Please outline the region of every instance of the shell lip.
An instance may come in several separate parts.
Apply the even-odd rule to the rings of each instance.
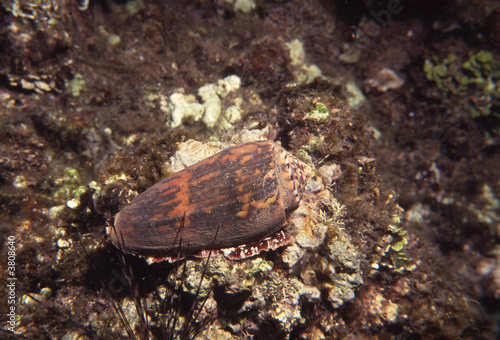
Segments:
[[[166,248],[165,246],[145,247],[144,246],[134,247],[129,242],[119,241],[116,234],[116,229],[114,226],[106,227],[106,231],[114,245],[122,251],[145,258],[148,264],[156,263],[166,261],[172,263],[187,257],[205,258],[214,256],[223,255],[227,258],[233,260],[241,260],[259,255],[261,252],[273,251],[281,247],[293,244],[294,238],[287,233],[282,229],[272,235],[261,240],[245,244],[241,244],[229,247],[203,249],[199,247],[195,248],[190,248],[188,244],[184,249],[180,243],[179,247],[171,248]]]

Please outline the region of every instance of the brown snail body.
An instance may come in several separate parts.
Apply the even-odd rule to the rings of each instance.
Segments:
[[[311,171],[309,167],[281,147],[270,141],[256,141],[242,144],[226,149],[171,176],[155,184],[137,197],[116,215],[114,228],[108,230],[113,243],[124,251],[155,259],[174,258],[179,254],[202,255],[209,249],[217,250],[226,248],[225,255],[231,258],[243,258],[257,254],[262,250],[273,249],[287,242],[286,234],[280,233],[273,239],[268,237],[277,233],[286,221],[286,215],[297,208]],[[251,242],[254,248],[249,250],[243,248]]]

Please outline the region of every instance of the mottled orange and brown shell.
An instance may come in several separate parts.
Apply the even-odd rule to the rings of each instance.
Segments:
[[[115,218],[115,228],[109,231],[112,242],[124,251],[152,258],[174,257],[178,254],[207,254],[206,249],[219,250],[229,258],[242,258],[257,254],[261,250],[273,249],[281,242],[285,243],[286,236],[281,233],[272,241],[267,241],[267,247],[253,245],[253,251],[237,246],[261,241],[277,233],[286,221],[286,215],[297,208],[311,171],[309,167],[281,147],[270,141],[258,141],[241,144],[224,150],[161,181],[145,191],[119,212]]]

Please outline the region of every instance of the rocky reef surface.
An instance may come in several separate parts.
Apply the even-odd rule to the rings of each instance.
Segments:
[[[429,2],[397,1],[277,1],[239,0],[26,2],[2,1],[0,91],[0,267],[4,284],[0,291],[1,337],[80,339],[164,338],[265,339],[402,338],[496,338],[500,292],[500,176],[499,159],[500,6],[493,0]],[[135,197],[160,180],[227,147],[252,140],[273,140],[314,170],[299,208],[290,214],[282,228],[294,239],[293,244],[236,262],[218,255],[148,265],[144,258],[124,254],[110,243],[105,229],[113,225],[115,214]]]

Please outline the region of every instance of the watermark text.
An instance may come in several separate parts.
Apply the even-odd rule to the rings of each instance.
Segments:
[[[7,239],[7,250],[8,248],[7,257],[7,288],[7,306],[8,304],[7,313],[7,329],[12,332],[15,332],[16,322],[16,286],[17,282],[16,271],[16,250],[15,243],[16,241],[14,236],[9,236]]]

